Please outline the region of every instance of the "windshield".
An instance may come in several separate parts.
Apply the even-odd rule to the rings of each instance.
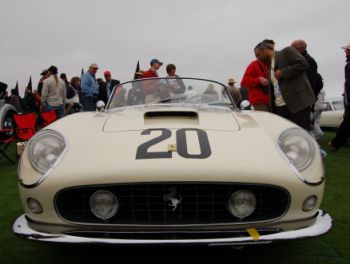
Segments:
[[[192,104],[218,106],[232,106],[231,100],[229,98],[226,87],[218,82],[200,79],[186,78],[154,78],[152,79],[140,79],[118,85],[114,88],[108,103],[107,109],[129,106],[155,104],[163,103],[168,104]]]

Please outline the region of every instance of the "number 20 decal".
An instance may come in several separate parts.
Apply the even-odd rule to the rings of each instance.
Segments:
[[[203,159],[208,158],[211,154],[211,150],[209,142],[208,137],[205,131],[198,129],[180,129],[176,131],[177,152],[180,156],[184,158],[199,159]],[[162,128],[158,128],[156,129],[148,129],[141,132],[141,135],[150,135],[152,131],[161,131],[161,135],[150,140],[140,145],[137,150],[136,159],[151,159],[168,158],[172,158],[172,152],[168,151],[156,152],[149,152],[148,149],[152,146],[165,140],[171,137],[171,130]],[[186,133],[188,131],[194,131],[197,133],[200,149],[200,154],[192,154],[188,153]]]

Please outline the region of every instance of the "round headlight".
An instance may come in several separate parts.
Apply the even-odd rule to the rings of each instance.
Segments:
[[[228,209],[232,215],[240,219],[242,219],[249,216],[254,212],[256,205],[256,200],[255,196],[251,191],[245,190],[240,190],[231,194],[227,205]]]
[[[298,128],[293,128],[287,130],[281,134],[278,141],[278,145],[290,162],[290,163],[294,165],[298,171],[300,171],[308,167],[311,163],[315,155],[315,150],[314,145],[312,139],[308,133],[302,129]]]
[[[28,151],[29,159],[33,167],[38,171],[43,174],[44,174],[55,165],[63,153],[66,147],[66,142],[62,135],[55,131],[51,130],[42,130],[35,135],[28,143]]]
[[[105,190],[100,190],[93,193],[90,198],[90,208],[93,214],[97,217],[103,220],[105,220],[109,219],[114,216],[117,212],[119,208],[119,202],[117,198],[112,192]]]

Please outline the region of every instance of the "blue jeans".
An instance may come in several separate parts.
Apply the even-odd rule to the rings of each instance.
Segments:
[[[86,95],[82,93],[81,96],[81,103],[83,107],[83,111],[96,111],[96,104],[95,100],[93,96],[86,96]]]
[[[63,105],[56,106],[46,105],[44,110],[47,111],[55,110],[57,117],[57,119],[59,119],[63,117],[64,117],[64,109]]]

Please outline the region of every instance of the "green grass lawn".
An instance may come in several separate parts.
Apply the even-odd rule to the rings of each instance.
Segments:
[[[297,263],[350,263],[350,147],[345,147],[336,152],[331,152],[327,146],[327,142],[334,136],[335,132],[327,132],[320,142],[322,147],[329,153],[325,159],[326,167],[326,190],[322,206],[333,218],[333,228],[329,233],[321,237],[310,239],[264,245],[249,246],[239,250],[234,250],[227,248],[211,248],[193,247],[189,248],[169,247],[162,248],[156,247],[142,247],[84,246],[48,244],[24,240],[12,234],[11,227],[13,220],[23,212],[19,200],[17,189],[16,171],[17,167],[8,163],[3,157],[0,162],[0,263],[97,263],[109,263],[114,262],[125,263],[129,262],[160,263],[200,262],[209,263]]]

